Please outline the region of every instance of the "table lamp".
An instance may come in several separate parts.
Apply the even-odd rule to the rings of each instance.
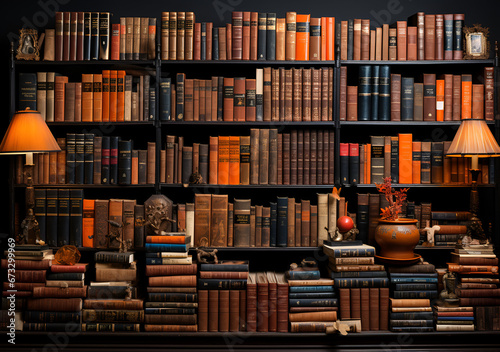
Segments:
[[[34,215],[34,208],[35,202],[34,197],[33,178],[33,153],[57,152],[61,150],[41,115],[38,111],[27,109],[16,112],[12,119],[5,135],[0,145],[0,154],[26,154],[26,161],[23,171],[26,182],[26,218],[21,222],[22,233],[16,235],[16,242],[19,244],[32,244],[39,243],[39,227]]]
[[[480,172],[478,158],[491,157],[496,157],[500,156],[500,148],[489,127],[483,119],[466,119],[461,121],[460,126],[446,154],[449,157],[471,157],[471,163],[470,170],[472,178],[472,186],[470,194],[470,210],[472,214],[471,222],[468,228],[467,234],[482,241],[486,239],[478,214],[479,210],[479,199],[477,187],[477,182]]]

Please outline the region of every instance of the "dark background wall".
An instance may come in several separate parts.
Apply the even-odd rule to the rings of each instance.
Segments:
[[[9,122],[9,56],[10,42],[16,40],[20,29],[24,26],[35,27],[41,32],[46,28],[55,28],[55,11],[110,11],[113,15],[112,22],[116,23],[121,16],[155,17],[160,20],[162,11],[195,11],[196,21],[212,21],[215,28],[231,21],[231,10],[266,12],[276,12],[279,17],[284,17],[287,11],[295,11],[299,13],[310,13],[312,17],[334,16],[336,21],[354,18],[366,18],[371,20],[372,29],[383,23],[392,23],[398,20],[404,20],[409,16],[419,11],[430,13],[465,13],[465,24],[469,26],[478,23],[490,29],[490,38],[492,45],[495,39],[500,38],[500,25],[497,26],[498,16],[494,6],[498,6],[498,0],[439,0],[346,0],[342,1],[334,0],[327,1],[311,0],[305,1],[293,0],[281,1],[259,0],[216,0],[148,1],[72,0],[17,0],[9,1],[8,9],[5,5],[1,15],[0,28],[0,75],[3,88],[0,97],[0,136],[4,134]],[[0,232],[8,232],[7,209],[5,209],[8,197],[7,178],[7,169],[2,167],[0,173]],[[8,164],[2,159],[1,165]]]

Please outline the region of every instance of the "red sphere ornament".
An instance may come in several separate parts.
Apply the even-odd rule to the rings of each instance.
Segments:
[[[342,216],[338,219],[337,224],[337,226],[340,232],[343,233],[350,231],[354,226],[354,223],[352,218],[348,216]]]

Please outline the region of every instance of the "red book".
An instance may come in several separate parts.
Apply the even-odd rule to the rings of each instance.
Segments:
[[[193,55],[193,59],[196,60],[201,60],[201,23],[199,22],[195,22],[194,27],[194,34]]]
[[[242,60],[243,48],[243,12],[239,11],[233,11],[232,14],[232,60]]]
[[[120,24],[118,23],[114,23],[113,25],[112,23],[111,42],[111,46],[110,59],[113,60],[119,60],[120,52]]]
[[[251,20],[251,12],[247,11],[243,11],[242,24],[242,59],[245,60],[249,60],[250,58],[250,49],[251,45],[250,42],[251,36],[250,32],[251,28],[250,26]]]

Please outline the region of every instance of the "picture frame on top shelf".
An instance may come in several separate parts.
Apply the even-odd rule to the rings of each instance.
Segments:
[[[471,27],[464,26],[463,30],[464,34],[464,54],[463,58],[466,60],[475,59],[488,59],[490,54],[490,44],[488,38],[489,33],[489,29],[481,26],[480,24],[475,24]]]
[[[39,52],[38,31],[34,29],[22,28],[20,31],[19,43],[16,54],[16,60],[32,60],[39,61],[40,57]]]

